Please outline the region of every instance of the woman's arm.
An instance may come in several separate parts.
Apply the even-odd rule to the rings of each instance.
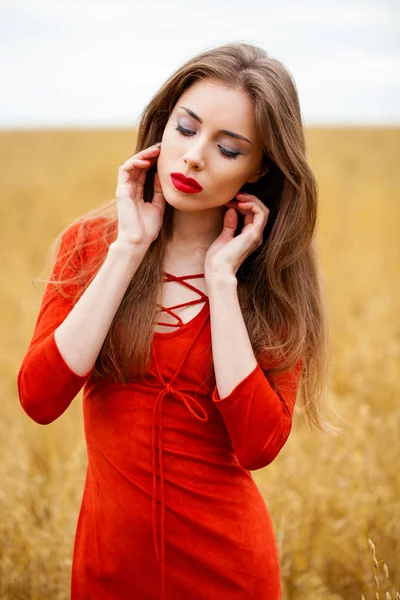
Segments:
[[[127,244],[117,241],[110,245],[104,261],[95,277],[74,306],[71,301],[63,297],[52,282],[47,284],[34,330],[34,334],[21,364],[17,379],[18,391],[21,404],[26,413],[39,424],[46,424],[52,422],[64,412],[89,378],[110,326],[131,279],[139,266],[147,250],[143,245],[133,249],[131,244]],[[72,226],[64,234],[58,256],[62,257],[74,239],[76,227]],[[62,268],[62,262],[57,259],[54,274],[56,279]],[[70,273],[79,266],[74,265],[67,269]]]
[[[237,457],[243,467],[250,470],[260,469],[273,461],[285,443],[290,433],[301,368],[301,360],[291,371],[277,375],[274,380],[279,393],[275,392],[254,355],[239,303],[237,292],[237,278],[232,275],[217,275],[212,279],[206,281],[210,303],[210,315],[213,359],[216,379],[216,385],[212,397],[223,417]]]
[[[118,215],[118,234],[116,239],[107,249],[106,258],[93,280],[74,305],[59,294],[53,282],[47,285],[32,339],[18,374],[18,388],[21,405],[30,417],[39,423],[49,423],[62,414],[90,376],[114,317],[131,280],[152,242],[156,239],[162,226],[165,207],[165,201],[157,172],[154,177],[154,195],[151,203],[143,201],[143,190],[148,170],[156,161],[159,155],[161,142],[141,151],[129,158],[119,167],[116,196]],[[59,279],[65,249],[74,242],[75,230],[81,226],[79,222],[67,229],[63,237],[61,247],[54,269],[55,279]],[[79,272],[79,265],[65,264],[65,271]],[[95,246],[101,245],[96,233]]]

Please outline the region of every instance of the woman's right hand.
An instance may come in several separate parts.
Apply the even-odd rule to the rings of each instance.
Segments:
[[[162,225],[166,202],[163,195],[157,171],[154,178],[154,194],[152,202],[145,202],[143,198],[144,185],[148,169],[159,157],[161,142],[143,150],[136,154],[119,167],[116,194],[118,213],[118,232],[117,241],[131,244],[135,246],[149,246],[157,238]]]

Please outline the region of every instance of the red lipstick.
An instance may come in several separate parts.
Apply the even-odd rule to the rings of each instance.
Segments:
[[[170,174],[171,180],[174,186],[181,191],[185,193],[199,193],[203,188],[196,180],[192,178],[188,178],[181,173],[175,172]]]

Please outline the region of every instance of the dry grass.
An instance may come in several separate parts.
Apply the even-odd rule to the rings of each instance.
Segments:
[[[327,416],[344,431],[334,439],[310,432],[297,417],[289,441],[272,465],[253,474],[271,510],[280,552],[284,600],[314,600],[395,598],[400,586],[400,434],[399,375],[400,371],[399,236],[400,217],[399,130],[362,130],[314,129],[307,132],[310,159],[319,180],[321,204],[318,241],[325,280],[332,333],[332,377],[329,400],[345,422]],[[1,179],[1,310],[0,387],[2,406],[0,464],[2,476],[0,491],[0,598],[5,599],[68,599],[73,538],[83,487],[86,462],[80,399],[76,400],[59,420],[45,428],[31,422],[20,407],[16,389],[16,374],[30,338],[40,302],[42,289],[35,290],[30,281],[42,271],[50,242],[60,230],[79,214],[114,196],[118,166],[134,151],[134,131],[50,132],[1,133],[0,137]]]

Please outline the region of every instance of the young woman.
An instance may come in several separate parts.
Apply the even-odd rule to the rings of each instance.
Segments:
[[[179,68],[158,91],[144,111],[139,126],[136,153],[119,168],[116,199],[77,219],[54,241],[52,268],[32,338],[18,374],[19,397],[24,411],[38,423],[48,424],[63,414],[82,387],[88,467],[74,546],[71,600],[181,600],[277,600],[281,595],[278,553],[270,513],[250,473],[273,462],[289,436],[296,403],[308,424],[328,433],[332,428],[322,417],[321,406],[327,383],[328,332],[314,246],[317,206],[316,182],[306,160],[302,123],[296,87],[286,68],[262,49],[245,43],[231,43],[203,52]]]

